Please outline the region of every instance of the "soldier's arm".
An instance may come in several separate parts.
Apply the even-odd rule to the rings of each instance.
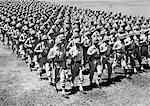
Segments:
[[[74,41],[70,41],[66,47],[66,49],[69,49],[71,46],[73,42]]]
[[[24,39],[24,35],[22,35],[19,37],[19,41],[22,41],[23,43]]]
[[[41,53],[43,51],[40,46],[41,46],[40,42],[39,44],[37,44],[34,50],[34,52]]]
[[[32,46],[30,42],[30,38],[28,38],[25,42],[25,46],[29,47],[33,47]]]
[[[49,51],[48,56],[47,54],[47,59],[53,59],[55,57],[55,53],[53,52],[55,52],[53,48],[52,47]]]
[[[80,46],[81,54],[81,65],[84,65],[84,57],[83,59],[84,55],[83,52],[83,48],[81,47]]]
[[[132,56],[134,57],[135,56],[135,52],[136,48],[135,43],[132,45]]]

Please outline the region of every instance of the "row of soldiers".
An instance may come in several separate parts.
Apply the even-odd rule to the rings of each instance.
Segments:
[[[0,2],[0,37],[2,42],[10,48],[15,53],[30,65],[31,70],[36,70],[41,80],[44,70],[45,70],[49,83],[54,86],[57,91],[57,82],[60,80],[62,91],[62,96],[67,98],[68,96],[65,91],[65,85],[67,81],[71,81],[71,86],[73,90],[74,86],[74,81],[77,76],[79,77],[79,90],[84,93],[83,85],[84,77],[84,73],[89,73],[90,85],[91,87],[93,84],[93,77],[96,72],[96,85],[100,88],[100,81],[104,72],[108,72],[108,81],[110,81],[112,73],[115,73],[116,67],[120,66],[126,77],[130,77],[129,72],[130,69],[132,73],[138,73],[138,71],[144,70],[144,64],[150,64],[150,19],[143,17],[136,17],[124,15],[120,13],[114,14],[111,12],[99,11],[95,11],[88,9],[84,9],[70,6],[66,6],[57,4],[52,4],[48,2],[37,1],[27,2],[22,3],[17,1],[7,1],[3,2]]]

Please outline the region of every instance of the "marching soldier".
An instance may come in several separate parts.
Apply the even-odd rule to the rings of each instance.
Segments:
[[[148,63],[150,68],[150,30],[148,33],[148,39],[147,37],[148,41]]]
[[[19,49],[19,39],[20,33],[18,29],[16,29],[13,35],[14,50],[13,50],[17,55],[18,57],[19,55],[19,51],[18,53]]]
[[[127,70],[126,58],[125,55],[126,57],[125,52],[124,40],[126,36],[124,35],[120,35],[118,39],[114,44],[112,50],[114,51],[113,55],[114,53],[114,58],[112,66],[113,73],[115,69],[115,68],[117,65],[122,67],[120,68],[125,72],[125,76],[128,77]]]
[[[83,58],[84,62],[83,60],[84,63],[84,67],[88,62],[88,58],[87,51],[88,49],[91,45],[91,39],[90,41],[91,32],[89,31],[85,32],[81,37],[81,42],[83,50],[83,56],[84,54]]]
[[[50,50],[48,54],[48,59],[52,59],[53,63],[51,64],[53,64],[52,69],[52,82],[53,84],[56,88],[57,91],[57,87],[56,85],[58,81],[57,77],[59,76],[57,75],[60,75],[60,79],[62,91],[62,96],[66,98],[68,98],[68,95],[66,95],[65,90],[66,74],[66,65],[65,61],[66,63],[66,57],[65,59],[66,55],[65,50],[63,43],[64,38],[66,37],[63,36],[59,36],[61,37],[57,37],[55,40],[55,44]]]
[[[124,40],[125,44],[126,56],[126,60],[128,67],[128,69],[132,69],[134,73],[137,73],[137,70],[135,66],[135,60],[134,62],[135,54],[134,56],[135,50],[135,44],[132,37],[128,37]]]
[[[112,65],[110,58],[111,60],[112,51],[111,53],[112,49],[112,48],[109,44],[109,37],[107,36],[106,35],[103,39],[102,44],[100,46],[100,53],[101,59],[100,57],[101,70],[103,73],[104,69],[107,69],[108,71],[108,83],[110,81],[112,72],[112,68],[111,63]]]
[[[139,51],[141,54],[141,70],[145,70],[144,69],[143,65],[146,64],[148,64],[148,45],[147,36],[144,34],[143,33],[140,37],[140,51]]]
[[[25,41],[24,45],[26,58],[28,59],[28,63],[30,64],[30,69],[31,67],[31,65],[33,61],[34,53],[33,48],[34,50],[34,40],[33,36],[28,36],[28,37]],[[26,61],[26,60],[25,59],[25,61]]]
[[[42,69],[45,69],[47,77],[48,77],[48,78],[50,82],[50,71],[49,73],[50,69],[49,64],[47,56],[49,51],[53,44],[53,42],[48,40],[50,40],[50,37],[49,39],[47,35],[43,35],[42,38],[42,46],[41,44],[42,47],[38,49],[43,49],[42,54],[41,52],[41,57],[39,59],[39,64]],[[41,78],[42,75],[42,71],[41,69],[40,76]]]
[[[9,27],[8,23],[6,23],[3,28],[4,33],[3,38],[4,36],[4,41],[8,47],[8,42],[9,44],[8,39],[8,33],[7,33],[9,29]]]
[[[97,78],[96,83],[98,86],[99,88],[100,86],[99,87],[99,82],[102,72],[102,70],[100,68],[100,55],[99,44],[98,46],[99,41],[95,36],[92,40],[92,44],[89,48],[87,52],[88,56],[89,54],[89,58],[90,72],[90,77],[89,75],[90,79],[90,85],[91,87],[93,83],[92,79],[93,81],[93,78],[95,70],[96,70],[97,74],[98,74]]]
[[[84,92],[82,85],[83,83],[83,75],[82,70],[83,72],[82,68],[83,70],[83,50],[80,44],[81,42],[81,40],[79,34],[76,34],[72,36],[74,37],[74,38],[72,42],[72,46],[69,51],[69,55],[71,56],[71,69],[72,79],[71,78],[72,83],[71,86],[73,89],[74,85],[74,81],[77,75],[79,75],[79,90],[82,92]]]
[[[18,41],[19,39],[19,54],[20,54],[22,59],[24,60],[25,58],[24,43],[26,39],[26,34],[23,32],[19,37]]]

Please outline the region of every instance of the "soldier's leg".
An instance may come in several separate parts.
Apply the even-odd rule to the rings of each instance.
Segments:
[[[15,42],[14,49],[14,53],[18,52],[17,51],[17,44]]]
[[[12,38],[10,38],[10,48],[12,51],[12,44],[13,46]]]
[[[0,34],[0,39],[2,42],[2,33],[1,33]],[[0,29],[0,33],[1,31]]]
[[[72,84],[71,82],[71,87],[74,87],[74,81],[77,75],[79,75],[79,64],[76,63],[72,63],[72,69],[71,70],[72,76],[71,80]]]
[[[129,77],[128,76],[127,70],[128,68],[125,58],[122,58],[121,61],[121,69],[124,71],[125,77]]]
[[[8,46],[10,49],[10,44],[11,40],[10,39],[10,35],[8,35]]]
[[[131,66],[133,70],[134,73],[137,73],[137,70],[135,66],[135,62],[133,57],[131,56],[130,55],[130,60]]]
[[[111,79],[112,69],[111,63],[107,60],[108,73],[108,81],[112,80]]]
[[[41,76],[42,68],[39,63],[36,64],[37,70],[38,73],[36,74],[38,74],[40,79],[41,79]]]
[[[52,69],[52,83],[55,84],[56,82],[56,76],[57,78],[56,74],[57,70],[58,70],[53,62]]]
[[[18,54],[21,55],[22,49],[23,47],[20,43],[19,47]]]
[[[33,61],[35,64],[35,68],[39,67],[38,66],[38,55],[34,55],[33,60]],[[30,59],[31,61],[31,56]]]
[[[16,49],[16,53],[18,58],[19,56],[19,45],[20,47],[19,42],[17,42]]]
[[[12,38],[12,53],[14,53],[15,49],[15,42]]]
[[[54,63],[56,64],[53,64],[52,71],[52,85],[56,86],[56,84],[58,81],[58,75],[61,69],[60,70],[60,65],[58,63]]]
[[[45,68],[46,74],[48,78],[49,83],[51,83],[50,70],[50,64],[48,62],[45,64]]]
[[[65,87],[66,79],[65,74],[65,70],[62,68],[60,68],[60,80],[62,91],[62,96],[66,98],[68,98],[67,94],[66,96]]]
[[[94,73],[96,69],[96,62],[97,61],[93,60],[89,62],[90,68],[90,74],[89,78],[90,80],[90,84],[92,84],[93,76],[94,78]]]
[[[2,40],[4,46],[5,38],[4,33],[2,33]]]
[[[25,52],[22,48],[21,55],[22,60],[25,60]]]
[[[103,68],[102,70],[103,66],[98,62],[96,69],[97,71],[97,75],[96,84],[99,86],[97,87],[101,87],[99,85],[99,83],[102,78]]]
[[[115,73],[115,69],[117,65],[117,60],[114,60],[112,64],[112,72]]]
[[[142,63],[142,57],[140,51],[138,51],[137,54],[137,59],[139,63],[140,69],[141,70],[143,70],[144,69]]]
[[[9,37],[11,35],[7,35],[7,46],[9,47],[10,46],[10,42]]]
[[[83,75],[83,71],[81,67],[79,69],[79,89],[81,92],[84,91],[83,88],[83,82],[84,78]]]
[[[148,62],[150,68],[150,45],[148,45]]]

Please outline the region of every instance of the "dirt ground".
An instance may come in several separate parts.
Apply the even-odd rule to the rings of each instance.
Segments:
[[[102,87],[102,89],[97,89],[99,88],[93,87],[92,89],[88,86],[89,84],[88,76],[85,76],[84,89],[86,90],[87,94],[83,94],[79,92],[78,93],[77,87],[72,94],[69,94],[69,82],[67,85],[67,91],[69,95],[69,99],[62,98],[58,92],[57,94],[53,87],[49,85],[47,80],[45,80],[39,81],[36,71],[32,72],[30,72],[28,65],[20,59],[18,58],[13,54],[10,53],[12,52],[0,43],[0,106],[124,106],[122,105],[129,106],[150,106],[150,72],[148,71],[140,73],[136,75],[132,76],[132,78],[130,79],[123,78],[121,74],[113,75],[112,78],[114,82],[115,83],[109,84],[105,83],[105,80],[103,80]],[[58,83],[58,88],[60,88],[59,85]]]

